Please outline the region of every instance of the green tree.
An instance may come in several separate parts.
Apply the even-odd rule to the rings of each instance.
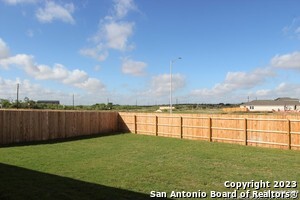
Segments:
[[[0,102],[1,106],[0,107],[5,108],[10,108],[11,106],[11,104],[9,100],[7,99],[0,99]]]

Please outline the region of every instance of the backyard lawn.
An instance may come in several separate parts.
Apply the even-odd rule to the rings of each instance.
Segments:
[[[172,193],[170,191],[187,191],[196,192],[200,190],[209,194],[210,191],[234,191],[223,186],[225,181],[241,182],[258,181],[298,181],[298,191],[300,182],[300,151],[296,151],[262,148],[220,143],[211,143],[203,141],[196,141],[130,134],[120,134],[108,136],[54,143],[29,145],[0,148],[0,199],[144,199],[149,198],[151,191]]]

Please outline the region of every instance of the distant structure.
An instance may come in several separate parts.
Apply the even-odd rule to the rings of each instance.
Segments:
[[[175,110],[176,108],[172,106],[173,107],[167,106],[160,106],[162,107],[158,107],[160,108],[154,112],[162,112],[166,110],[171,110],[169,109]]]
[[[171,110],[169,109],[175,110],[175,107],[171,106],[173,107],[167,106],[163,106],[159,107],[159,110]]]
[[[279,98],[272,100],[254,100],[250,102],[245,103],[241,105],[240,104],[240,108],[247,108],[250,112],[253,111],[300,111],[300,104],[299,99],[295,98],[283,97],[285,98]]]
[[[58,105],[61,103],[57,100],[38,100],[37,103],[40,104],[53,104]]]

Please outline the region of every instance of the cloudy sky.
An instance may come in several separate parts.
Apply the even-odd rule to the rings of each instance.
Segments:
[[[254,99],[272,99],[286,96],[300,98],[300,1],[290,0],[249,0],[245,1],[233,0],[163,0],[159,1],[141,0],[84,0],[80,1],[64,0],[0,0],[0,98],[16,99],[16,84],[20,83],[20,93],[21,99],[25,97],[35,100],[59,100],[64,104],[71,104],[74,93],[76,104],[85,104],[106,103],[108,99],[117,104],[135,104],[144,105],[169,103],[169,84],[170,61],[173,61],[173,101],[181,103],[239,103]]]

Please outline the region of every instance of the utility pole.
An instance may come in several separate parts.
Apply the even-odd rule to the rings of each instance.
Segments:
[[[169,101],[170,107],[170,114],[172,114],[172,88],[173,90],[172,85],[172,67],[173,63],[177,60],[181,59],[183,58],[179,57],[175,59],[170,61],[170,101],[169,99],[170,103]]]
[[[17,83],[17,110],[19,107],[19,83]]]
[[[73,109],[75,109],[75,104],[74,106],[75,98],[73,93],[72,99],[73,105]]]

